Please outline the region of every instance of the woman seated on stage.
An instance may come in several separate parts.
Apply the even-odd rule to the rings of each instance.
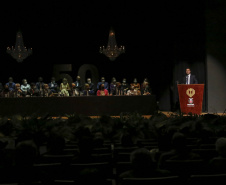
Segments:
[[[97,96],[108,96],[109,94],[108,90],[104,88],[104,84],[102,84],[101,83],[100,88],[97,92]]]
[[[141,91],[137,89],[133,86],[131,86],[129,91],[128,89],[126,96],[127,95],[141,95]]]
[[[60,94],[63,96],[69,96],[70,87],[67,79],[65,77],[62,81],[62,83],[60,85]]]

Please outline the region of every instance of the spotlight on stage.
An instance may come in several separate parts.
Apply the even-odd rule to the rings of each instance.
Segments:
[[[24,44],[22,34],[21,32],[17,32],[16,39],[15,47],[12,46],[11,48],[9,47],[7,47],[7,53],[11,55],[13,58],[17,60],[17,62],[21,62],[25,59],[30,55],[32,54],[32,48],[28,49],[24,46]]]
[[[113,29],[111,28],[109,32],[108,44],[106,48],[104,46],[100,48],[99,52],[104,54],[105,55],[112,61],[114,61],[120,54],[125,53],[125,47],[123,46],[118,47],[116,41],[115,37],[115,33]]]

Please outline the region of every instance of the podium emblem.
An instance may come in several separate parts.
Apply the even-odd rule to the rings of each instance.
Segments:
[[[191,97],[195,95],[195,90],[192,88],[188,88],[190,89],[187,89],[186,93],[190,98],[189,97],[187,107],[194,107],[193,97],[192,99]]]
[[[190,89],[187,89],[186,93],[190,98],[195,95],[195,90],[192,88],[188,88]]]

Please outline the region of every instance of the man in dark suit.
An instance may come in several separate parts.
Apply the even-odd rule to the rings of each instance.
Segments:
[[[191,69],[190,68],[186,68],[186,75],[183,79],[183,83],[186,84],[198,84],[198,80],[196,79],[195,75],[192,75],[191,73]]]

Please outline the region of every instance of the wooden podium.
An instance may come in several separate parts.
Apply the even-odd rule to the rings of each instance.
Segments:
[[[179,96],[180,106],[181,113],[186,114],[190,113],[199,115],[202,113],[203,91],[204,93],[204,84],[188,84],[190,85],[184,84],[177,84]]]

